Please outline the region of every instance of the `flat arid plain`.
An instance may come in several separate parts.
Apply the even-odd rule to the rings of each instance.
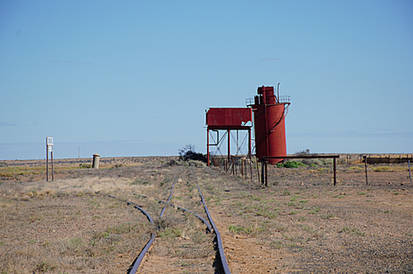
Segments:
[[[54,181],[45,181],[44,161],[0,161],[0,273],[125,273],[148,240],[151,232],[156,233],[156,240],[139,269],[139,273],[214,273],[217,253],[212,234],[206,232],[206,226],[191,214],[177,210],[177,206],[184,207],[206,218],[198,195],[197,184],[202,191],[211,214],[221,234],[226,257],[232,273],[336,272],[413,272],[413,184],[409,181],[407,164],[391,164],[369,165],[369,186],[365,184],[364,164],[357,161],[339,161],[337,169],[338,184],[333,187],[331,162],[318,160],[303,162],[295,168],[269,166],[268,187],[261,187],[254,168],[252,178],[227,173],[219,167],[207,167],[203,162],[191,160],[183,161],[175,157],[131,157],[127,158],[102,158],[100,169],[90,169],[90,161],[74,159],[56,160]],[[142,213],[125,202],[135,202],[151,215],[156,225],[151,225]],[[174,182],[175,186],[171,201],[163,218],[159,216]]]

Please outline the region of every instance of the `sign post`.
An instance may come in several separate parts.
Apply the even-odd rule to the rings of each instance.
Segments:
[[[51,173],[52,181],[54,181],[54,174],[53,155],[53,137],[46,137],[46,181],[50,180],[49,179],[49,152],[50,152],[52,175]]]

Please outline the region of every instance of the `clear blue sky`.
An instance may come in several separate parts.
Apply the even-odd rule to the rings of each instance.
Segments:
[[[198,151],[205,152],[205,109],[212,106],[245,106],[245,99],[254,96],[258,86],[281,84],[281,93],[292,97],[292,104],[286,120],[288,153],[293,153],[307,148],[314,152],[413,152],[413,1],[172,1],[4,1],[0,2],[0,159],[39,159],[44,157],[44,137],[53,135],[55,143],[55,157],[77,157],[79,147],[82,158],[98,152],[104,156],[139,155],[176,155],[179,148],[192,143]]]

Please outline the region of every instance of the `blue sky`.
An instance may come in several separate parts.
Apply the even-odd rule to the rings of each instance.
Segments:
[[[39,159],[44,157],[44,140],[46,136],[54,136],[56,158],[79,156],[87,157],[96,152],[106,156],[151,155],[175,155],[185,144],[194,144],[197,151],[206,152],[205,109],[214,106],[245,106],[245,99],[254,96],[258,86],[281,84],[281,94],[292,96],[292,103],[286,120],[288,153],[292,153],[309,148],[313,152],[412,152],[413,142],[412,109],[413,51],[413,1],[407,1],[102,1],[4,1],[0,1],[0,159]]]

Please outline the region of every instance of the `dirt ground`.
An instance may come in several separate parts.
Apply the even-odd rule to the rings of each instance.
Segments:
[[[219,167],[207,167],[199,161],[182,162],[173,157],[133,157],[127,158],[103,158],[100,170],[91,169],[89,160],[68,159],[55,161],[55,181],[45,182],[44,165],[41,161],[0,161],[0,273],[124,273],[149,239],[151,231],[157,234],[155,242],[140,268],[140,273],[214,273],[216,256],[212,234],[206,232],[206,226],[192,215],[168,206],[164,218],[159,217],[163,204],[159,202],[167,200],[173,181],[175,185],[172,203],[189,209],[206,218],[200,203],[196,183],[201,187],[213,218],[220,230],[231,273],[338,272],[413,272],[413,185],[409,182],[407,164],[370,165],[368,176],[369,186],[365,184],[364,166],[357,162],[338,164],[338,186],[332,186],[331,163],[324,161],[314,161],[305,163],[296,168],[269,166],[269,186],[263,189],[258,182],[255,168],[252,179],[226,173]],[[155,227],[137,210],[126,204],[125,200],[133,201],[145,209],[155,221]]]

